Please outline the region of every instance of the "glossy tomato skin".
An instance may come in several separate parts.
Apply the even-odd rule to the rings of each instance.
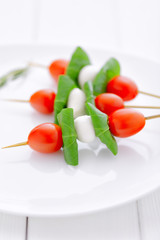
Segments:
[[[34,128],[30,133],[28,137],[28,145],[34,150],[43,153],[50,153],[58,151],[62,146],[63,142],[62,137],[62,133],[61,128],[57,125],[53,123],[43,123]]]
[[[137,133],[142,130],[145,125],[145,118],[142,113],[136,111],[132,109],[121,109],[112,113],[109,117],[109,125],[111,133],[115,136],[123,138],[131,136]]]
[[[107,114],[108,115],[109,115],[113,112],[119,109],[125,108],[124,107],[124,103],[122,98],[117,95],[110,93],[105,93],[98,95],[95,99],[95,104],[98,109],[103,112]]]
[[[61,59],[57,60],[56,60],[52,62],[48,68],[51,75],[58,83],[58,79],[60,75],[64,75],[66,72],[67,67],[69,63],[69,61]]]
[[[32,107],[38,111],[39,112],[45,114],[51,114],[54,110],[54,102],[56,95],[52,90],[48,89],[44,90],[40,90],[36,92],[31,96],[29,101]]]
[[[137,85],[133,81],[126,77],[122,76],[117,76],[112,79],[112,81],[111,79],[107,85],[106,92],[113,93],[121,97],[124,101],[128,101],[133,99],[137,96],[138,92],[138,90]]]

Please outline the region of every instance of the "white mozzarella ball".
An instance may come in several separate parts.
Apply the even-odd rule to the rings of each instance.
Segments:
[[[80,116],[85,114],[85,105],[86,97],[83,91],[78,88],[75,88],[70,92],[67,105],[68,108],[73,108],[74,119],[75,118],[76,118]]]
[[[98,72],[99,72],[99,68],[96,66],[90,65],[86,65],[88,66],[83,67],[80,72],[78,77],[78,81],[81,88],[83,88],[83,87],[85,83],[85,82],[89,81],[93,81]]]
[[[77,133],[77,137],[79,141],[87,143],[93,142],[94,141],[96,137],[95,135],[95,131],[93,126],[92,121],[90,116],[84,115],[79,117],[74,120],[75,128]]]

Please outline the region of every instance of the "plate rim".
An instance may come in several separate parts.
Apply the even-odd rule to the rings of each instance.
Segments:
[[[8,209],[4,207],[1,207],[1,200],[0,203],[0,212],[10,214],[15,214],[19,216],[40,217],[56,217],[54,218],[63,217],[81,216],[83,215],[94,214],[98,213],[122,206],[142,198],[150,194],[151,194],[160,187],[160,179],[156,178],[158,179],[154,179],[148,188],[143,191],[139,191],[139,193],[135,194],[130,194],[130,196],[123,199],[115,203],[109,205],[105,207],[104,206],[100,207],[100,206],[93,209],[88,210],[88,211],[84,210],[84,211],[80,210],[79,212],[64,213],[60,213],[56,214],[52,212],[50,213],[45,213],[41,212],[41,213],[32,210],[26,209],[25,211],[19,210],[16,206],[15,209]],[[116,49],[116,50],[112,49],[108,49],[104,47],[93,46],[89,46],[84,44],[82,48],[88,49],[91,51],[105,51],[109,53],[123,55],[121,56],[125,56],[143,61],[152,62],[153,64],[157,64],[160,65],[160,63],[157,59],[149,58],[132,54],[127,53]],[[50,48],[61,47],[70,49],[74,49],[75,45],[63,44],[57,44],[37,43],[39,44],[31,43],[21,43],[19,44],[1,44],[0,47],[1,49],[2,47],[5,52],[4,48],[11,48],[28,47],[43,48],[47,47]]]

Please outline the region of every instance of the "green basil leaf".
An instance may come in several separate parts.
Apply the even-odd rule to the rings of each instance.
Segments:
[[[90,116],[91,116],[92,121],[95,131],[96,136],[100,139],[102,143],[104,143],[113,154],[116,155],[118,151],[118,147],[115,139],[112,135],[109,129],[108,122],[108,116],[97,109],[96,107],[89,103],[86,103],[86,107]]]
[[[97,75],[96,76],[93,82],[94,95],[96,95],[96,96],[102,93],[106,92],[106,88],[108,83],[113,77],[121,75],[120,74],[120,65],[118,61],[114,58],[110,58],[101,69]]]
[[[78,47],[77,47],[72,56],[68,66],[67,69],[66,75],[67,74],[70,78],[71,76],[71,78],[78,86],[78,76],[81,69],[85,66],[90,64],[90,60],[86,53],[82,48]]]
[[[54,104],[54,119],[56,124],[58,124],[57,116],[59,112],[60,113],[62,109],[66,107],[68,99],[69,94],[72,89],[76,87],[75,83],[74,82],[70,77],[65,75],[61,75],[59,78],[58,83],[58,88]]]
[[[62,129],[63,146],[64,156],[65,160],[67,164],[75,166],[78,165],[78,145],[76,140],[77,138],[76,130],[75,129],[74,124],[73,109],[71,108],[65,108],[57,116],[59,124]]]
[[[93,86],[91,81],[86,82],[84,85],[84,89],[83,87],[84,91],[84,92],[86,96],[86,103],[92,103],[90,104],[95,105],[95,98],[93,94]],[[86,109],[87,114],[88,114],[88,110]]]

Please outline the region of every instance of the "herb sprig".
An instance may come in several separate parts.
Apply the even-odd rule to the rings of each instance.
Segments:
[[[5,75],[4,74],[1,78],[0,76],[0,87],[4,86],[7,82],[11,80],[15,80],[21,76],[25,74],[26,74],[27,70],[28,72],[28,67],[24,67],[26,68],[22,68],[11,71]]]

